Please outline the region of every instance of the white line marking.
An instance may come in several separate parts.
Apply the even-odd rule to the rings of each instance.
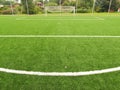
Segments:
[[[46,20],[44,21],[49,20],[79,20],[77,21],[82,20],[104,20],[104,19],[99,17],[89,18],[43,18],[45,19],[41,18],[32,18],[22,17],[20,18],[16,18],[16,20],[43,20],[41,21]]]
[[[30,75],[44,76],[82,76],[91,75],[100,74],[107,73],[111,72],[120,71],[120,67],[114,67],[116,68],[111,68],[100,70],[89,71],[77,72],[39,72],[31,71],[17,70],[2,68],[0,68],[0,72],[8,73],[17,74]]]
[[[120,36],[104,35],[0,35],[0,38],[120,38]]]
[[[53,21],[62,20],[60,21],[67,20],[71,20],[69,21],[76,20],[74,21],[86,20],[105,20],[103,19],[15,19],[18,20],[29,20],[27,21],[32,20],[37,20],[41,21],[39,20],[43,21],[46,20],[44,21],[49,21],[49,20]]]
[[[100,17],[95,17],[100,20],[104,20],[104,19]]]
[[[18,20],[29,20],[27,21],[32,20],[38,20],[47,21],[45,20],[50,21],[48,20],[53,21],[62,20],[60,21],[64,20],[62,21],[67,20],[73,21],[72,20],[78,21],[81,20],[105,20],[103,19],[15,19]]]

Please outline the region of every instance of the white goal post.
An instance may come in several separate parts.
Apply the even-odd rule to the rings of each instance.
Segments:
[[[56,12],[61,13],[74,13],[75,15],[75,7],[73,6],[47,6],[46,5],[45,10],[46,15],[48,12],[54,13],[58,13]]]

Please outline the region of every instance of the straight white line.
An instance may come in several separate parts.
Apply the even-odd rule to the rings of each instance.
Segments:
[[[77,21],[84,20],[105,20],[103,19],[15,19],[18,20],[29,20],[27,21],[32,20],[38,20],[47,21],[45,20],[50,21],[48,20],[52,21],[61,20],[61,21],[68,20],[72,21],[73,20]]]
[[[120,38],[120,36],[104,35],[0,35],[0,38]]]
[[[104,19],[99,17],[89,18],[60,18],[62,17],[58,18],[32,18],[22,17],[20,18],[16,18],[16,20],[43,20],[41,21],[46,20],[44,21],[49,20],[79,20],[77,21],[82,20],[104,20]]]
[[[104,20],[104,19],[100,17],[95,17],[100,20]]]
[[[116,68],[111,68],[100,70],[89,71],[79,72],[38,72],[32,71],[18,70],[8,69],[4,68],[0,68],[0,72],[8,73],[17,74],[30,75],[44,76],[82,76],[91,75],[100,74],[107,73],[111,72],[120,71],[120,67],[114,67]]]

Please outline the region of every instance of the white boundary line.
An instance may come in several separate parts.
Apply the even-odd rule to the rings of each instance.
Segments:
[[[16,18],[16,20],[42,20],[42,21],[46,20],[44,21],[49,20],[77,20],[75,21],[84,20],[104,20],[104,19],[99,17],[89,18],[80,18],[82,19],[78,18],[43,18],[45,19],[41,18],[32,18],[23,17],[19,18]]]
[[[43,76],[82,76],[91,75],[100,74],[113,72],[118,71],[120,71],[120,67],[114,67],[116,68],[111,68],[100,70],[89,71],[79,72],[39,72],[31,71],[17,70],[2,68],[0,68],[0,72],[9,73],[16,74],[29,75]]]
[[[20,21],[21,20],[27,20],[25,21],[29,20],[27,21],[34,20],[38,20],[47,21],[51,20],[49,21],[53,21],[62,20],[60,21],[64,20],[62,21],[67,20],[73,21],[72,20],[76,21],[85,20],[105,20],[103,19],[15,19]]]
[[[120,36],[104,35],[0,35],[0,38],[120,38]]]
[[[95,17],[100,20],[104,20],[104,19],[100,17]]]

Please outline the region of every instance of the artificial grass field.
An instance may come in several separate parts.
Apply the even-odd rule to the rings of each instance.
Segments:
[[[120,66],[120,38],[46,38],[31,38],[0,38],[0,68],[6,68],[20,70],[34,71],[51,72],[75,72],[84,71],[99,70],[107,68],[111,68]],[[90,36],[97,35],[101,35],[108,36],[106,35],[116,36],[120,36],[120,28],[119,26],[120,18],[119,14],[98,14],[92,15],[86,14],[88,15],[66,16],[0,16],[0,35],[92,35]],[[11,74],[0,72],[0,90],[120,90],[120,71],[104,74],[95,75],[87,76],[69,77],[60,76],[37,76],[23,75]],[[67,66],[67,68],[64,67]]]

